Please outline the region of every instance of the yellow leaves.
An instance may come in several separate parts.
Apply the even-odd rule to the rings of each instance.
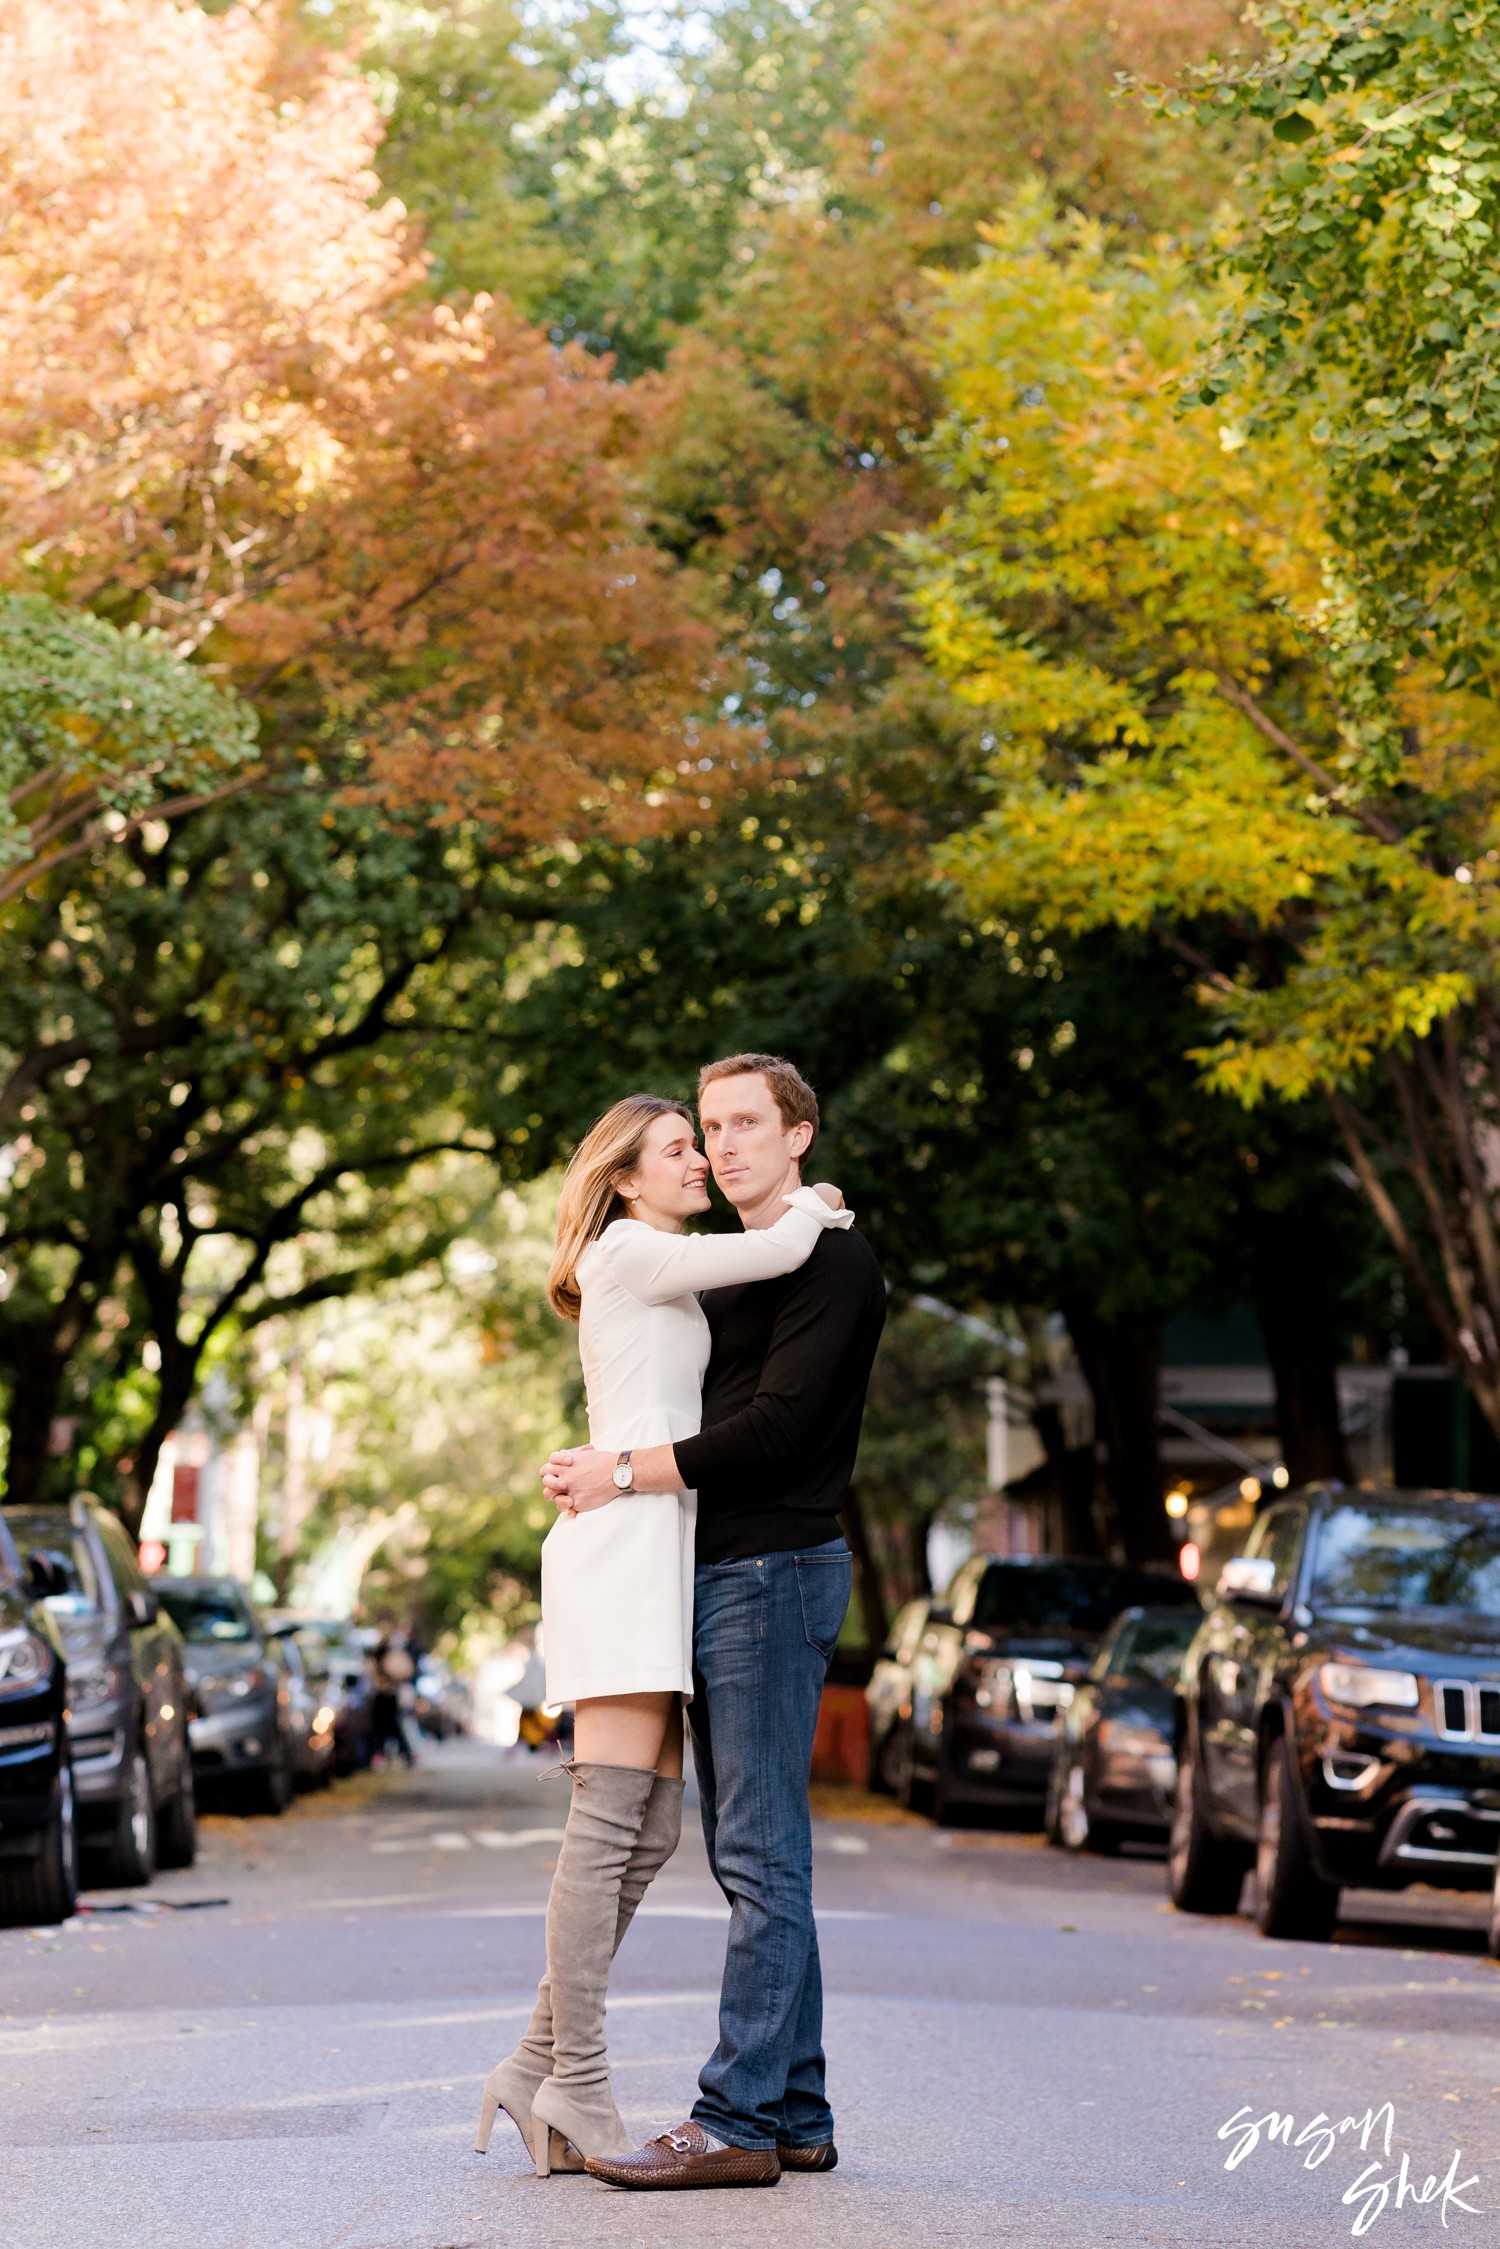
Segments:
[[[1324,521],[1320,460],[1296,425],[1268,437],[1175,406],[1174,371],[1211,310],[1169,255],[1112,262],[1094,229],[1057,220],[1038,191],[1018,198],[986,233],[990,251],[978,270],[945,283],[935,345],[951,412],[938,437],[955,499],[933,534],[907,545],[915,567],[914,605],[928,656],[959,698],[984,707],[994,740],[995,809],[940,854],[976,914],[1022,914],[1061,932],[1192,924],[1233,974],[1203,986],[1219,1035],[1197,1055],[1212,1084],[1244,1101],[1294,1097],[1359,1076],[1385,1047],[1422,1037],[1493,978],[1500,951],[1500,866],[1492,812],[1500,791],[1500,718],[1494,698],[1445,692],[1435,674],[1413,670],[1396,681],[1409,833],[1374,833],[1342,790],[1369,718],[1340,704],[1340,652],[1357,634]],[[1271,976],[1246,941],[1257,930],[1276,936]],[[1463,849],[1430,849],[1439,828]]]

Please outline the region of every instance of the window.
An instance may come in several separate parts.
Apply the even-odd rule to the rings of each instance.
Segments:
[[[130,1542],[123,1528],[115,1518],[98,1511],[92,1518],[104,1549],[110,1573],[123,1603],[132,1592],[144,1589],[146,1582]]]
[[[63,1617],[94,1614],[101,1605],[100,1583],[91,1545],[84,1534],[76,1527],[67,1512],[59,1508],[14,1513],[9,1519],[20,1554],[27,1561],[34,1555],[44,1555],[63,1579],[60,1589],[46,1599],[49,1612]]]
[[[995,1632],[1067,1629],[1102,1632],[1127,1607],[1168,1603],[1198,1606],[1187,1582],[1126,1567],[1103,1564],[1065,1563],[1020,1564],[997,1562],[988,1566],[973,1607],[972,1620],[974,1627]]]
[[[1297,1507],[1279,1506],[1271,1509],[1253,1526],[1245,1548],[1246,1558],[1271,1559],[1275,1566],[1273,1592],[1283,1596],[1290,1586],[1295,1570],[1305,1519],[1303,1511]]]
[[[254,1623],[248,1609],[231,1587],[206,1585],[188,1587],[163,1583],[158,1588],[162,1605],[189,1643],[247,1643],[256,1637]]]
[[[1416,1511],[1395,1506],[1344,1506],[1324,1517],[1319,1525],[1310,1598],[1319,1609],[1385,1611],[1436,1609],[1500,1617],[1500,1507],[1466,1503],[1451,1508]]]

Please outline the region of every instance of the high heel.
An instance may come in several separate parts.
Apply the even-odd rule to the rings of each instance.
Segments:
[[[585,2162],[576,2147],[561,2132],[543,2125],[536,2131],[537,2149],[535,2159],[536,2175],[544,2178],[554,2173],[582,2174]]]
[[[561,2168],[556,2159],[555,2143],[562,2141],[582,2159],[633,2152],[635,2145],[624,2127],[607,2081],[576,2086],[550,2077],[538,2090],[532,2105],[535,2138],[538,2145],[537,2168],[540,2175],[547,2175],[548,2168]]]
[[[481,2113],[475,2141],[475,2153],[486,2154],[497,2114],[503,2109],[518,2130],[529,2154],[533,2154],[532,2100],[541,2078],[538,2073],[525,2071],[512,2056],[498,2064],[490,2073],[483,2086]]]

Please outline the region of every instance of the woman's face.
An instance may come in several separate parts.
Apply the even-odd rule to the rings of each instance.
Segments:
[[[632,1173],[619,1175],[616,1188],[636,1218],[674,1231],[686,1217],[710,1208],[707,1186],[708,1161],[697,1147],[693,1129],[687,1119],[673,1114],[664,1114],[652,1120],[647,1132],[640,1159]]]

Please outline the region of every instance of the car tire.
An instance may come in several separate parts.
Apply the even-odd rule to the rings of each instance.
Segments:
[[[178,1786],[159,1810],[157,1828],[157,1866],[162,1869],[188,1869],[195,1863],[197,1844],[196,1806],[190,1762],[184,1750],[179,1771]]]
[[[76,1910],[79,1886],[77,1837],[72,1772],[65,1762],[58,1779],[54,1817],[43,1836],[40,1852],[32,1859],[0,1861],[0,1926],[54,1926],[69,1919]]]
[[[144,1750],[138,1742],[127,1753],[123,1766],[123,1784],[114,1826],[98,1855],[97,1883],[99,1887],[122,1888],[142,1887],[150,1882],[156,1866],[156,1819],[149,1764]]]
[[[1492,1890],[1488,1940],[1488,1951],[1492,1957],[1500,1958],[1500,1860],[1497,1860],[1496,1874]]]
[[[248,1810],[261,1815],[279,1818],[285,1810],[293,1793],[288,1746],[284,1736],[278,1736],[274,1755],[263,1770],[249,1779],[245,1788],[245,1800]]]
[[[931,1815],[937,1826],[951,1829],[966,1826],[969,1822],[973,1808],[965,1801],[955,1798],[950,1789],[945,1760],[940,1744],[936,1772],[930,1791]]]
[[[1256,1858],[1257,1895],[1256,1920],[1263,1935],[1327,1943],[1337,1923],[1340,1888],[1321,1879],[1312,1864],[1290,1743],[1284,1733],[1268,1744],[1262,1772],[1260,1819]]]
[[[1168,1887],[1172,1904],[1181,1911],[1207,1915],[1235,1914],[1251,1854],[1243,1844],[1215,1835],[1207,1823],[1197,1765],[1190,1745],[1186,1745],[1179,1764],[1176,1799],[1168,1849]]]
[[[913,1729],[909,1722],[902,1726],[895,1750],[895,1794],[903,1808],[913,1813],[928,1814],[931,1808],[931,1785],[921,1778],[916,1771]]]

